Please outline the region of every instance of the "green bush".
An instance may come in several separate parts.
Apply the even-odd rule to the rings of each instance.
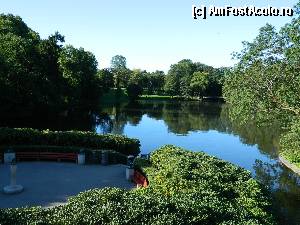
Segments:
[[[250,172],[226,162],[207,155],[203,153],[194,153],[172,146],[164,146],[151,154],[150,164],[142,160],[136,160],[135,165],[146,173],[150,182],[149,188],[142,188],[129,191],[114,188],[96,189],[81,193],[74,197],[70,198],[68,204],[50,209],[33,208],[5,209],[0,210],[0,220],[3,225],[10,224],[95,224],[117,224],[124,225],[139,224],[184,225],[213,224],[276,224],[270,211],[270,201],[259,184],[251,177]]]
[[[39,145],[38,145],[12,145],[8,146],[0,146],[0,152],[4,152],[8,150],[12,150],[14,152],[46,152],[65,153],[78,153],[84,148],[78,147],[60,146]],[[92,149],[86,149],[86,148],[83,150],[88,151]]]
[[[210,156],[201,152],[197,153],[188,151],[174,146],[165,146],[151,153],[151,166],[142,168],[147,175],[150,185],[148,189],[157,194],[167,196],[176,206],[182,217],[185,218],[185,224],[219,224],[223,223],[230,224],[273,224],[273,218],[270,212],[271,202],[267,192],[263,188],[260,184],[253,179],[250,172],[225,161]]]
[[[79,153],[83,150],[85,154],[85,159],[86,163],[98,163],[98,165],[101,161],[102,155],[102,151],[106,151],[108,155],[108,163],[111,164],[127,164],[127,155],[117,152],[113,150],[93,149],[84,148],[80,147],[56,146],[51,146],[31,145],[27,145],[23,146],[19,145],[17,146],[11,146],[7,147],[1,146],[0,148],[0,152],[4,152],[8,150],[8,149],[13,151],[16,152],[43,152],[64,153]]]
[[[111,135],[113,134],[100,135],[92,132],[76,131],[51,131],[47,130],[41,131],[35,129],[27,128],[0,128],[0,146],[23,145],[41,145],[60,146],[79,147],[95,149],[111,149],[126,155],[131,155],[129,154],[137,155],[140,151],[139,149],[140,145],[139,140],[130,138],[120,135]]]
[[[300,120],[299,120],[292,125],[290,131],[283,135],[280,139],[280,155],[282,156],[290,162],[300,168]]]

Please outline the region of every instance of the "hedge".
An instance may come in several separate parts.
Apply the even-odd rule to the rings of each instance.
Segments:
[[[251,177],[251,172],[227,162],[208,155],[202,152],[192,152],[173,146],[165,146],[151,153],[150,167],[144,162],[141,163],[143,172],[146,174],[150,184],[148,190],[156,195],[162,195],[167,197],[169,201],[178,211],[178,218],[184,218],[184,224],[275,224],[272,212],[271,196],[264,187]]]
[[[85,162],[88,163],[94,163],[99,164],[101,161],[102,155],[102,151],[106,151],[108,155],[108,163],[111,164],[127,164],[127,155],[117,152],[113,150],[106,149],[104,150],[83,148],[81,147],[56,146],[51,146],[45,145],[47,146],[35,145],[26,145],[22,146],[20,145],[14,146],[10,145],[9,149],[14,151],[15,152],[43,152],[64,153],[79,153],[83,150],[85,154]],[[8,147],[6,147],[0,146],[0,153],[8,150]],[[1,153],[0,155],[0,162],[1,160]]]
[[[140,150],[140,145],[139,140],[126,137],[127,136],[108,134],[102,135],[91,132],[77,131],[52,131],[46,130],[40,131],[35,129],[29,128],[0,128],[0,146],[23,145],[41,145],[60,146],[79,147],[95,149],[111,149],[126,155],[135,155],[139,154]]]
[[[0,210],[0,220],[3,225],[10,224],[104,224],[128,224],[154,224],[169,225],[228,224],[275,224],[270,208],[270,199],[261,186],[251,177],[250,172],[226,162],[210,156],[204,153],[194,153],[172,146],[165,146],[152,153],[150,163],[137,160],[136,164],[147,174],[150,184],[147,188],[141,188],[129,191],[114,188],[96,189],[81,193],[74,197],[70,198],[67,204],[49,209],[35,208],[4,209]]]

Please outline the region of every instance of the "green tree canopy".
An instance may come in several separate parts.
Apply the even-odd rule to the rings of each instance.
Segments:
[[[222,88],[224,73],[224,69],[216,69],[212,67],[198,62],[194,63],[191,60],[185,59],[176,64],[172,65],[168,73],[165,78],[165,84],[164,88],[167,93],[172,95],[189,96],[196,96],[200,95],[190,88],[196,86],[191,83],[195,72],[207,73],[208,82],[207,87],[202,95],[220,96],[222,93]]]
[[[99,81],[104,90],[107,91],[111,88],[113,88],[114,84],[114,79],[113,74],[110,69],[102,69],[98,71],[97,74],[99,78]]]
[[[33,32],[22,20],[20,17],[16,17],[12,15],[7,15],[1,14],[0,18],[0,89],[1,111],[15,111],[19,108],[27,109],[35,107],[43,102],[47,96],[45,89],[47,86],[47,78],[43,72],[42,68],[40,66],[41,62],[39,49],[40,39],[37,33]]]
[[[128,84],[126,88],[127,93],[130,99],[130,100],[134,100],[138,98],[138,96],[142,94],[143,89],[143,85],[145,77],[146,71],[143,71],[139,69],[133,69],[135,70],[131,71],[131,75]]]
[[[38,33],[35,32],[28,27],[25,22],[23,22],[22,18],[18,16],[15,16],[11,14],[0,14],[0,33],[1,35],[12,34],[18,36],[22,38],[31,39],[36,39],[36,40],[40,39]]]
[[[77,49],[72,46],[68,45],[64,47],[60,55],[59,62],[60,68],[62,72],[63,76],[66,80],[68,84],[68,102],[72,107],[77,106],[81,108],[88,108],[92,107],[98,99],[99,84],[99,79],[97,79],[97,61],[94,55],[90,52],[86,51],[82,48]]]
[[[190,88],[192,93],[197,96],[202,97],[205,93],[208,87],[209,83],[209,74],[204,72],[194,72],[190,84]]]
[[[127,86],[130,75],[130,71],[127,67],[126,63],[126,59],[124,56],[120,55],[115,55],[117,56],[112,57],[111,64],[111,69],[114,75],[114,79],[115,87],[118,89],[122,88],[120,87],[125,87]]]
[[[285,26],[277,33],[274,27],[268,24],[260,29],[259,34],[252,43],[244,42],[244,49],[239,53],[234,56],[240,61],[235,68],[233,68],[231,75],[227,77],[224,88],[225,92],[226,101],[233,105],[231,112],[232,118],[243,118],[244,120],[253,119],[263,121],[278,119],[284,122],[290,122],[295,117],[299,116],[300,110],[300,90],[299,61],[295,60],[300,58],[299,49],[299,32],[299,19],[293,19],[293,21]]]
[[[162,91],[164,87],[165,81],[165,77],[166,79],[165,73],[162,71],[158,71],[157,69],[157,71],[150,73],[147,74],[147,83],[146,87],[148,91],[148,92],[152,94],[152,93]]]
[[[233,68],[230,75],[226,77],[224,89],[224,95],[227,102],[231,104],[230,111],[231,119],[237,119],[245,123],[251,120],[258,121],[258,124],[269,123],[273,121],[279,121],[287,133],[282,136],[280,141],[281,151],[280,155],[296,165],[300,166],[300,151],[299,147],[300,139],[299,127],[300,109],[300,35],[300,16],[298,8],[296,8],[297,15],[292,21],[277,31],[272,25],[268,24],[261,28],[258,35],[253,42],[244,42],[244,49],[239,53],[233,54],[239,61],[237,65]]]
[[[188,96],[189,94],[189,82],[191,79],[193,73],[195,72],[196,68],[194,64],[191,60],[187,59],[184,59],[177,63],[178,64],[173,64],[168,72],[166,79],[166,83],[165,88],[166,92],[173,95],[177,94],[178,95]]]
[[[101,93],[98,80],[95,75],[97,70],[97,62],[93,54],[85,51],[81,48],[77,49],[71,46],[63,47],[64,40],[64,36],[57,32],[46,39],[41,39],[38,34],[27,26],[20,17],[9,14],[8,15],[0,14],[0,99],[1,103],[0,108],[0,113],[23,112],[32,113],[41,111],[46,112],[60,112],[66,109],[84,108],[86,109],[91,106],[91,101],[95,101],[99,97]]]
[[[113,57],[112,56],[111,63],[111,68],[114,70],[124,69],[127,68],[127,61],[125,57],[121,55],[117,55]]]

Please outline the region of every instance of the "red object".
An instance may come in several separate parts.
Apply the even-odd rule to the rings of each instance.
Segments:
[[[146,177],[139,172],[140,171],[135,170],[134,173],[133,181],[138,185],[143,187],[147,187],[148,185],[148,181]]]
[[[16,160],[19,161],[23,159],[27,159],[44,160],[58,160],[56,161],[64,160],[68,160],[77,162],[77,153],[62,153],[44,152],[16,152]]]

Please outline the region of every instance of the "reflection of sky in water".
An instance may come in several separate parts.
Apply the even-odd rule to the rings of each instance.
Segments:
[[[35,117],[19,120],[0,119],[0,125],[6,127],[31,127],[40,129],[61,130],[81,130],[96,131],[98,133],[107,133],[114,132],[120,134],[124,134],[130,137],[138,138],[141,143],[141,152],[147,153],[160,147],[167,144],[171,144],[195,151],[203,151],[209,154],[233,163],[251,171],[253,176],[266,187],[273,191],[277,203],[275,208],[279,210],[276,213],[280,216],[282,224],[300,224],[300,177],[296,175],[288,169],[280,165],[276,159],[277,155],[278,137],[281,131],[271,125],[265,129],[258,128],[250,124],[246,126],[239,126],[229,121],[226,105],[215,103],[183,102],[175,101],[142,101],[136,104],[103,105],[102,113],[92,118],[84,116],[75,116],[47,118],[43,117]],[[170,131],[176,131],[177,135]],[[185,133],[185,135],[178,133]]]
[[[124,128],[123,133],[129,137],[138,138],[141,143],[141,153],[148,153],[166,144],[171,144],[195,151],[203,151],[219,158],[240,166],[250,171],[254,177],[265,185],[265,187],[271,190],[275,193],[277,203],[276,208],[283,210],[277,212],[285,223],[293,224],[300,219],[300,198],[294,196],[300,196],[299,191],[300,179],[294,173],[280,165],[277,159],[271,159],[269,153],[263,149],[259,149],[257,144],[250,145],[243,143],[238,135],[234,135],[230,133],[222,132],[212,129],[208,131],[189,131],[186,135],[176,134],[172,133],[165,121],[161,119],[159,120],[151,118],[144,114],[137,125],[133,125],[127,121]],[[249,127],[249,132],[257,132],[251,128]],[[180,126],[180,123],[173,123],[174,126]],[[258,131],[257,137],[262,134]]]
[[[241,166],[253,172],[253,166],[256,159],[262,160],[264,162],[273,163],[276,161],[270,159],[265,155],[261,154],[256,146],[250,146],[242,143],[238,137],[231,134],[221,133],[215,130],[190,132],[186,135],[177,135],[168,131],[168,127],[163,120],[157,120],[150,118],[145,114],[138,125],[134,126],[127,123],[123,133],[130,137],[138,138],[141,143],[141,153],[148,153],[166,144],[171,144],[195,151],[202,151]]]

